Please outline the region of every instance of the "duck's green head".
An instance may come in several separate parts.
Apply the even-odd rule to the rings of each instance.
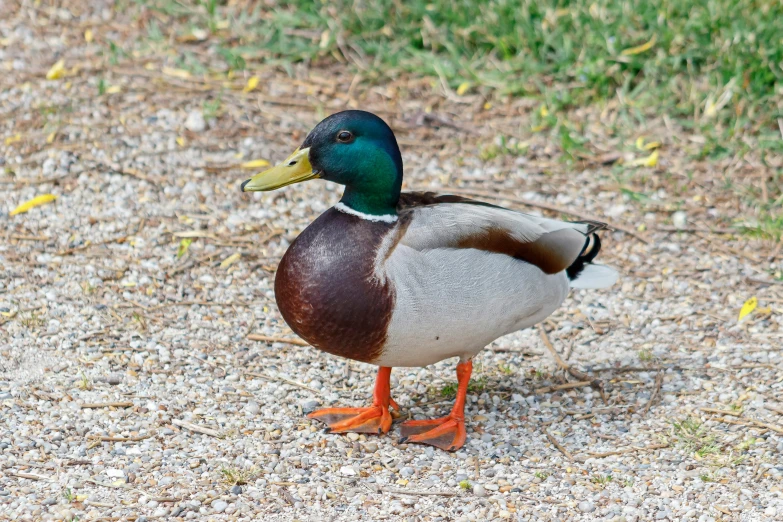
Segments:
[[[310,133],[300,147],[284,161],[269,170],[260,173],[242,183],[242,191],[269,191],[291,184],[317,178],[332,181],[346,186],[341,202],[354,210],[371,215],[382,215],[395,214],[402,181],[403,170],[401,154],[392,130],[381,118],[369,112],[350,110],[334,114],[321,121]]]

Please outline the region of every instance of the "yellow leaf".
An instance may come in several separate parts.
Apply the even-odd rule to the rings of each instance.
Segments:
[[[65,67],[64,60],[61,59],[54,64],[46,74],[46,80],[54,80],[58,79],[62,77],[65,71]]]
[[[46,143],[49,144],[53,143],[53,142],[56,137],[56,132],[53,132],[49,134],[46,139]]]
[[[176,139],[176,143],[180,146],[183,147],[186,145],[186,141],[184,137],[180,136],[179,135]]]
[[[88,498],[89,498],[89,495],[83,494],[77,494],[76,496],[75,494],[74,500],[78,502],[82,502]]]
[[[493,106],[494,105],[490,102],[486,102],[483,107],[484,110],[490,110]]]
[[[258,85],[260,80],[257,76],[252,76],[254,77],[249,78],[245,87],[243,90],[245,93],[253,91]]]
[[[399,485],[404,486],[408,484],[410,482],[406,479],[398,479],[396,483]]]
[[[121,286],[131,288],[129,287],[134,287],[138,284],[136,282],[132,281],[126,281],[121,283]]]
[[[330,31],[328,30],[324,30],[321,35],[320,37],[319,48],[321,49],[325,49],[327,48],[330,41]]]
[[[549,115],[549,111],[546,105],[542,105],[539,110],[539,113],[541,117],[546,117]]]
[[[107,88],[105,92],[108,94],[116,94],[122,91],[120,86],[111,86]]]
[[[93,41],[94,37],[93,31],[91,29],[87,29],[84,33],[84,38],[87,43],[91,43]]]
[[[225,259],[221,262],[220,267],[222,268],[226,268],[241,258],[241,254],[240,252],[236,252]]]
[[[757,297],[753,296],[746,301],[743,305],[739,313],[738,322],[747,316],[755,310],[758,304],[758,300]]]
[[[705,107],[704,112],[705,117],[710,118],[714,117],[717,113],[718,109],[717,105],[711,96],[710,96],[705,103]]]
[[[5,139],[5,145],[8,145],[21,141],[22,139],[21,135],[17,133],[13,136],[9,137]]]
[[[251,160],[240,165],[244,169],[251,169],[269,166],[270,162],[266,160],[262,159],[255,160]]]
[[[628,166],[637,167],[641,166],[650,167],[655,167],[658,162],[659,154],[658,150],[654,150],[651,155],[645,158],[640,158],[632,161],[628,163]]]
[[[636,148],[640,150],[643,150],[644,144],[644,137],[640,136],[641,137],[638,137],[635,143]]]
[[[661,142],[655,141],[645,143],[644,137],[638,137],[635,143],[637,150],[650,150],[659,148],[661,146]]]
[[[456,91],[457,95],[462,96],[470,89],[471,85],[469,82],[462,82],[458,87]]]
[[[179,78],[184,79],[188,79],[192,76],[188,70],[165,67],[163,67],[162,71],[165,75]]]
[[[192,238],[185,238],[180,241],[180,242],[177,254],[178,259],[182,257],[187,253],[188,249],[191,244],[193,240]]]
[[[54,201],[58,197],[52,194],[44,194],[36,197],[26,202],[21,204],[12,211],[10,213],[11,216],[19,214],[24,213],[35,207]]]
[[[651,39],[647,42],[641,45],[623,50],[620,54],[624,56],[635,55],[640,54],[647,51],[652,48],[656,41],[658,35],[653,35]]]

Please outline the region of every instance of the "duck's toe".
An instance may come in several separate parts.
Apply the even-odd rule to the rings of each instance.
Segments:
[[[381,434],[389,431],[392,424],[392,419],[388,409],[380,405],[374,405],[366,408],[329,408],[318,410],[309,414],[307,418],[318,420],[325,423],[329,432],[336,433],[343,433],[347,432]]]
[[[401,428],[401,442],[424,444],[430,445],[446,451],[455,451],[463,446],[466,440],[466,430],[464,420],[451,415],[442,418],[429,420],[415,420],[402,423]]]

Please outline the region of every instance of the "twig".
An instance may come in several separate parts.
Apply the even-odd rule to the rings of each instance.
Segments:
[[[603,388],[603,382],[599,379],[594,379],[589,375],[568,365],[562,358],[556,350],[549,339],[543,326],[539,326],[540,336],[544,344],[553,356],[557,365],[563,370],[581,381],[589,381],[591,387],[599,391],[604,404],[608,404],[607,398]]]
[[[244,375],[261,378],[263,379],[285,383],[294,386],[304,389],[313,393],[318,394],[318,391],[303,384],[283,377],[277,376],[272,376],[264,374],[252,372],[244,372]]]
[[[177,419],[173,419],[172,424],[186,429],[194,432],[199,433],[218,438],[224,438],[224,434],[217,430],[205,427],[200,426],[189,422]]]
[[[457,492],[443,491],[437,491],[415,490],[405,490],[390,488],[392,489],[382,489],[382,491],[392,494],[399,495],[422,496],[439,496],[452,497],[457,495]]]
[[[473,189],[449,188],[447,192],[472,196],[481,197],[502,201],[508,201],[520,204],[569,215],[582,219],[606,223],[609,227],[623,232],[647,244],[651,243],[650,239],[629,227],[612,223],[608,223],[605,219],[582,212],[568,209],[558,206],[526,199],[507,196],[503,194],[480,190]]]
[[[783,285],[783,281],[779,280],[764,280],[756,278],[752,278],[748,277],[746,281],[757,284],[770,285]]]
[[[770,411],[772,411],[781,415],[783,415],[783,409],[767,405],[765,405],[764,408]]]
[[[118,436],[89,436],[88,438],[98,441],[109,442],[138,442],[150,438],[154,436],[154,434],[148,434],[141,436],[126,437]]]
[[[281,486],[279,489],[280,492],[282,497],[292,506],[296,503],[294,499],[288,490],[286,486]]]
[[[93,246],[101,246],[113,243],[124,243],[127,239],[127,235],[123,235],[114,238],[102,241],[97,242],[93,242],[87,241],[83,244],[76,247],[71,248],[57,252],[57,256],[66,256]]]
[[[533,394],[543,394],[566,389],[570,389],[582,387],[591,385],[593,383],[590,381],[577,381],[579,382],[574,382],[557,385],[549,386],[535,389]]]
[[[573,457],[568,450],[559,443],[554,436],[550,434],[547,430],[543,430],[547,438],[569,461],[574,461]]]
[[[311,346],[307,342],[300,339],[269,336],[258,334],[248,334],[247,339],[255,341],[269,342],[271,343],[275,342],[279,342],[286,343],[299,346]]]
[[[120,408],[126,408],[135,406],[133,402],[108,402],[104,403],[85,403],[81,405],[81,409],[89,409],[109,407]]]
[[[654,401],[660,393],[663,381],[663,377],[664,375],[662,371],[659,371],[656,376],[653,393],[643,409],[641,414],[645,415],[648,413]]]
[[[634,446],[629,448],[625,448],[613,451],[606,452],[602,453],[589,453],[590,458],[604,458],[610,456],[637,452],[642,451],[651,451],[656,449],[660,449],[669,447],[669,444],[663,443],[661,444],[654,444],[644,447],[638,447]]]
[[[778,426],[754,419],[746,418],[741,418],[738,420],[729,419],[725,418],[717,418],[716,420],[723,423],[739,425],[750,426],[754,426],[768,429],[777,433],[783,434],[783,428]]]
[[[16,477],[39,481],[37,480],[41,480],[52,481],[53,479],[48,476],[22,472],[10,471],[9,474]]]
[[[713,408],[703,407],[699,410],[709,413],[720,414],[732,416],[736,417],[740,417],[741,413],[736,411],[719,409]]]
[[[737,234],[740,232],[736,229],[726,228],[702,228],[698,227],[680,228],[672,226],[657,226],[656,230],[667,232],[698,233],[715,234]]]

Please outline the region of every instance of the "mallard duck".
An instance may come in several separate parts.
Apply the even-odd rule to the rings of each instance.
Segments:
[[[464,408],[474,356],[496,338],[542,322],[562,304],[571,288],[601,288],[613,285],[618,275],[612,268],[591,263],[601,249],[597,232],[605,226],[595,222],[565,222],[526,214],[458,196],[429,193],[401,193],[404,163],[392,129],[380,118],[369,112],[349,110],[326,117],[309,134],[299,148],[280,164],[241,183],[242,191],[266,191],[317,178],[346,186],[341,201],[314,220],[292,243],[279,264],[274,285],[276,301],[283,318],[295,333],[320,351],[379,366],[371,407],[359,408],[325,408],[308,415],[326,424],[329,432],[387,433],[393,424],[390,409],[400,410],[390,393],[391,367],[423,367],[451,357],[460,357],[456,369],[459,390],[452,410],[443,418],[402,422],[401,441],[426,444],[452,451],[461,447],[466,439]]]

